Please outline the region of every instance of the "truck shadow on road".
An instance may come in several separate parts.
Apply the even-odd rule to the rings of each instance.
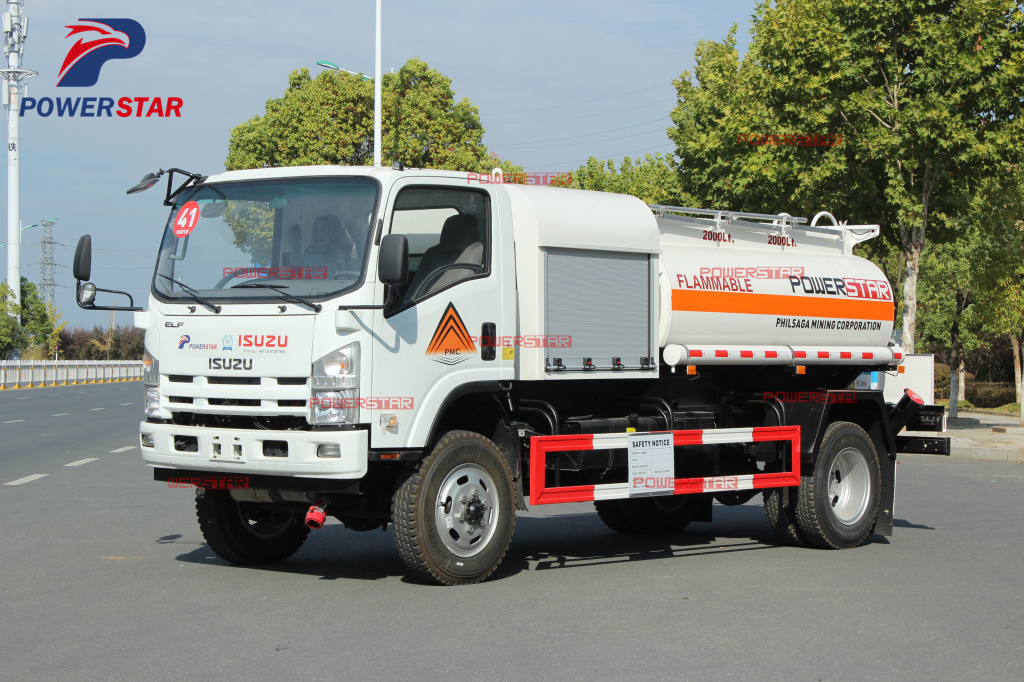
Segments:
[[[506,560],[496,573],[495,579],[524,570],[535,571],[569,568],[579,568],[631,562],[670,559],[709,554],[720,554],[774,549],[774,538],[764,519],[760,506],[744,505],[736,507],[715,507],[715,523],[693,523],[682,532],[669,536],[626,535],[611,531],[592,513],[569,514],[545,519],[528,516],[521,517]]]
[[[607,529],[594,513],[568,513],[542,516],[536,512],[519,514],[513,539],[506,558],[490,580],[503,580],[524,571],[544,571],[556,569],[593,567],[630,562],[685,558],[691,556],[783,549],[769,528],[760,505],[748,504],[734,507],[715,506],[715,523],[692,523],[685,531],[672,536],[623,535]],[[406,577],[404,567],[396,552],[391,531],[353,532],[336,523],[329,523],[323,529],[312,533],[302,548],[288,561],[271,565],[235,567],[237,569],[311,576],[323,580],[376,580],[399,577],[406,582],[417,582]],[[195,564],[231,566],[200,541],[199,546],[176,557],[178,561]],[[887,543],[886,538],[871,536],[867,543]],[[897,527],[929,528],[897,521]],[[156,540],[163,545],[173,535]]]

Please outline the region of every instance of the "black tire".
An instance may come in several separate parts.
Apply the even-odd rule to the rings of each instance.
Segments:
[[[504,456],[494,443],[481,435],[466,431],[452,431],[443,436],[429,456],[421,462],[419,468],[400,483],[393,497],[392,521],[397,549],[401,558],[411,573],[420,578],[443,585],[473,584],[483,581],[495,571],[507,552],[515,526],[515,497],[511,472]]]
[[[199,488],[196,493],[196,512],[202,534],[210,548],[220,557],[232,563],[243,565],[278,562],[287,559],[299,549],[309,534],[309,529],[300,515],[292,512],[278,511],[264,506],[237,502],[232,499],[228,490]]]
[[[796,511],[798,525],[804,536],[814,545],[825,548],[842,549],[853,548],[863,543],[872,529],[879,504],[880,476],[878,457],[872,440],[860,426],[849,422],[834,422],[827,428],[818,451],[818,456],[809,475],[803,477],[799,490]]]
[[[693,501],[690,496],[678,495],[658,496],[595,502],[599,517],[611,529],[620,533],[644,535],[671,535],[683,531],[688,525],[692,517],[692,507]]]
[[[769,525],[779,541],[785,544],[801,547],[808,547],[809,543],[800,530],[796,521],[795,502],[797,495],[796,489],[790,488],[790,505],[783,505],[784,489],[780,488],[765,489],[763,496],[764,508]]]
[[[601,521],[610,529],[616,532],[628,534],[634,532],[632,528],[627,521],[622,509],[622,504],[623,500],[603,500],[594,502],[595,509]]]

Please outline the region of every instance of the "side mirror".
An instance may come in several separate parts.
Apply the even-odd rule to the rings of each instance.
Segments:
[[[381,283],[391,285],[398,285],[403,284],[408,280],[409,264],[408,241],[406,236],[401,234],[388,234],[381,239],[378,266],[378,278]]]
[[[126,191],[126,194],[134,194],[148,189],[159,182],[160,177],[163,173],[161,172],[160,174],[148,173],[143,177],[141,181]]]
[[[89,281],[91,274],[91,236],[87,234],[81,237],[77,245],[74,257],[73,266],[73,273],[76,280],[85,281]]]

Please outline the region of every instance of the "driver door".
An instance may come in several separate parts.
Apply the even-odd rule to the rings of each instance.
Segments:
[[[384,215],[383,234],[405,234],[409,242],[410,274],[407,285],[396,288],[400,302],[387,310],[374,311],[371,392],[365,396],[371,419],[371,448],[423,448],[437,417],[449,402],[466,391],[467,384],[512,379],[514,360],[503,356],[501,349],[481,343],[483,337],[514,334],[514,271],[511,238],[502,250],[497,209],[500,188],[470,186],[457,180],[423,179],[398,182],[392,189]],[[384,287],[378,283],[377,300],[383,300]],[[387,425],[391,417],[398,417],[395,425]]]

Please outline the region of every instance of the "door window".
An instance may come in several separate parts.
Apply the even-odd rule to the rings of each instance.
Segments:
[[[490,232],[490,202],[486,191],[440,187],[411,187],[401,190],[395,202],[390,229],[391,234],[404,234],[408,238],[410,255],[410,275],[406,285],[400,289],[402,307],[413,304],[468,279],[485,277],[489,274]]]

